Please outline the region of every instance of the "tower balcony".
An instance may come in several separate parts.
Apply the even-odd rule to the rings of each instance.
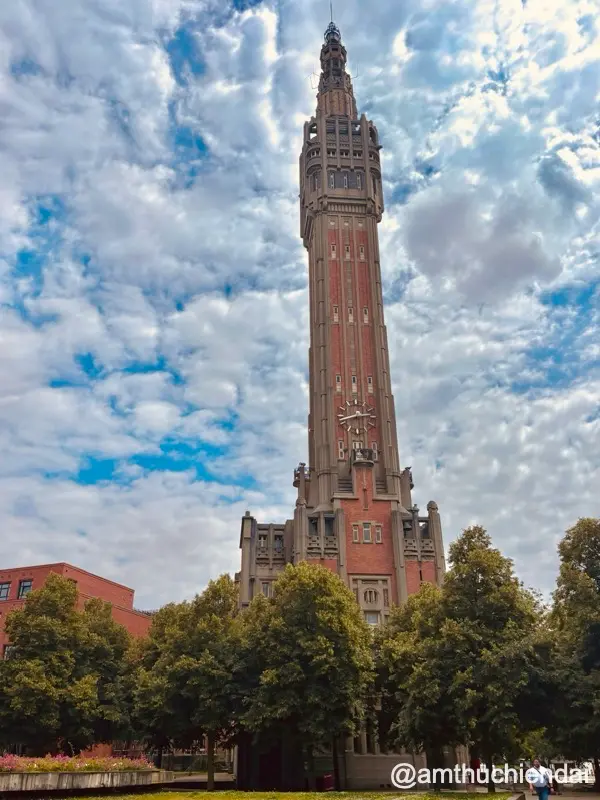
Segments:
[[[375,453],[373,449],[369,448],[360,448],[356,449],[353,449],[351,453],[351,462],[352,466],[356,465],[367,466],[373,466],[375,462]]]

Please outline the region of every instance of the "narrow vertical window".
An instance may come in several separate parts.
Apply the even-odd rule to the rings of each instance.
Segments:
[[[376,441],[374,441],[373,443],[372,441],[372,446],[374,461],[378,461],[378,445]]]
[[[356,524],[352,526],[353,542],[358,543],[359,541],[359,526]]]
[[[329,173],[329,188],[333,189],[334,187],[335,189],[335,176],[333,172]]]
[[[363,543],[372,543],[371,532],[371,522],[363,522]]]
[[[344,459],[345,461],[345,454],[344,441],[342,440],[338,440],[338,459],[343,461]]]
[[[264,595],[268,599],[271,595],[270,586],[270,582],[263,582],[261,586],[263,596]]]
[[[357,393],[358,389],[357,382],[357,376],[353,375],[351,380],[352,384],[352,391],[353,393]]]
[[[371,376],[367,376],[367,381],[368,391],[369,393],[373,393],[373,377]]]
[[[338,321],[339,323],[339,307],[337,306],[333,306],[333,322],[337,323]]]
[[[380,525],[376,525],[375,530],[375,542],[378,543],[382,543],[382,526]]]
[[[348,260],[350,259],[350,246],[351,245],[347,244],[345,246],[345,259]]]
[[[387,588],[383,589],[383,603],[385,607],[389,607],[389,591]]]
[[[353,311],[353,307],[349,307],[348,310],[348,321],[351,323],[355,322],[354,321]]]
[[[359,254],[360,260],[365,260],[365,250],[364,245],[360,245],[359,248]]]
[[[359,190],[362,189],[362,177],[360,172],[358,172],[356,178],[357,176],[357,187]]]
[[[348,187],[348,175],[349,174],[345,173],[343,175],[343,185],[346,190]]]
[[[368,307],[364,307],[363,310],[363,322],[368,325],[369,319],[369,312]]]
[[[341,375],[337,374],[335,379],[336,385],[336,391],[341,393],[342,389],[342,379]]]
[[[336,246],[333,242],[330,246],[330,257],[333,259],[337,258],[336,257]]]

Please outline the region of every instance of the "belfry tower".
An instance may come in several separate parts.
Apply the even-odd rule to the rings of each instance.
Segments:
[[[248,512],[242,521],[241,539],[242,561],[239,579],[241,603],[246,606],[259,591],[269,596],[272,583],[285,564],[307,560],[333,569],[353,590],[368,623],[377,624],[385,619],[392,604],[400,604],[424,582],[441,583],[445,569],[441,526],[437,505],[430,501],[424,516],[412,501],[413,482],[410,467],[400,467],[383,302],[377,225],[384,214],[379,137],[374,123],[358,113],[340,32],[333,22],[327,28],[320,56],[321,70],[315,116],[304,124],[304,141],[300,162],[300,209],[301,235],[308,254],[310,312],[308,465],[301,463],[294,473],[294,484],[298,492],[294,517],[283,524],[259,524]]]

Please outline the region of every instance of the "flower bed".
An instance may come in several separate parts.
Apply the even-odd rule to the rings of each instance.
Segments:
[[[135,759],[106,757],[102,758],[85,757],[54,756],[48,755],[39,758],[10,755],[1,755],[0,760],[0,773],[20,773],[89,772],[136,772],[152,770],[156,769],[152,763],[143,758]]]

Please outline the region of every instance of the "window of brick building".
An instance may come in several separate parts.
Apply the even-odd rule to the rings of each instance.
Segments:
[[[375,542],[378,543],[382,543],[382,526],[380,525],[376,525],[375,530]]]
[[[260,534],[258,538],[258,549],[262,551],[266,551],[267,549],[267,535],[265,534]]]
[[[333,259],[337,258],[336,257],[336,246],[333,242],[330,246],[330,257]]]
[[[348,310],[348,319],[349,323],[353,323],[354,322],[353,307],[349,307]]]
[[[2,582],[0,585],[0,601],[6,600],[9,598],[10,588],[10,582]]]
[[[345,452],[344,441],[342,440],[338,440],[338,459],[341,460],[345,460]]]
[[[342,389],[342,378],[340,374],[336,375],[336,391],[341,393]]]
[[[366,603],[370,604],[374,604],[378,600],[378,596],[377,592],[373,589],[367,589],[364,593],[364,598]]]
[[[284,548],[284,544],[283,535],[277,533],[274,537],[274,552],[282,555]]]
[[[379,612],[366,611],[364,615],[365,617],[365,621],[370,625],[379,625]]]
[[[337,306],[333,306],[333,321],[335,322],[339,322],[339,307]]]
[[[363,522],[363,542],[367,543],[371,543],[372,541],[371,526],[371,522]]]
[[[18,593],[17,597],[20,599],[24,598],[32,589],[32,583],[33,583],[32,579],[24,579],[19,582]]]
[[[364,323],[368,324],[369,320],[369,312],[368,307],[364,307],[363,310],[363,319]]]
[[[263,582],[261,585],[262,594],[266,597],[269,598],[271,595],[271,586],[270,582]]]
[[[352,525],[353,542],[358,543],[359,541],[359,526],[356,524]]]
[[[351,245],[347,244],[345,246],[345,259],[348,260],[350,259],[350,246]]]
[[[368,391],[369,393],[373,393],[373,377],[371,376],[367,376],[367,383]]]
[[[365,250],[364,245],[360,245],[359,248],[359,256],[360,260],[365,260]]]

